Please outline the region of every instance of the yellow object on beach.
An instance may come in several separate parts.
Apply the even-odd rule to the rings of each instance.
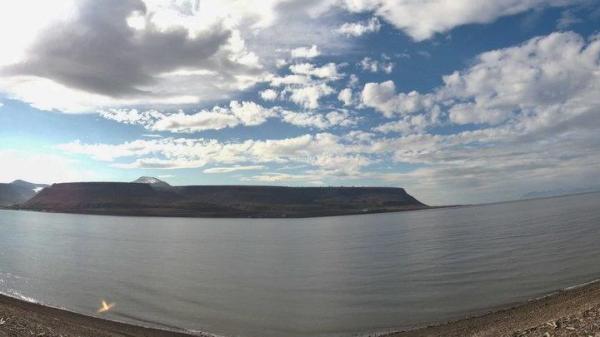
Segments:
[[[97,311],[97,313],[103,313],[107,312],[112,309],[115,305],[115,303],[108,303],[104,300],[102,300],[100,308]]]

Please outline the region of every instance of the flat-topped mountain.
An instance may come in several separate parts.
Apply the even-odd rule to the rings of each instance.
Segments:
[[[39,191],[49,185],[40,184],[36,184],[21,180],[16,180],[10,183],[0,183],[0,207],[4,207],[11,206],[17,204],[23,203],[31,198]]]
[[[427,208],[401,188],[361,187],[290,187],[268,186],[171,186],[157,179],[158,182],[144,177],[131,183],[99,182],[55,184],[45,189],[20,207],[24,209],[77,213],[127,215],[206,217],[301,217],[385,212]]]

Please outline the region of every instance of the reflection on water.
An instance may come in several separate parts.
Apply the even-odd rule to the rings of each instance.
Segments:
[[[389,214],[303,219],[196,219],[112,217],[0,211],[0,291],[93,315],[103,299],[108,298],[119,303],[102,317],[142,324],[205,331],[228,336],[323,336],[346,335],[409,327],[427,322],[447,320],[540,295],[556,289],[600,278],[600,193],[566,197],[482,206]]]

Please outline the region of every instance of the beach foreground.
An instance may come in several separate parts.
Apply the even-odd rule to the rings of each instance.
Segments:
[[[579,287],[560,291],[554,294],[513,307],[493,312],[479,316],[405,332],[389,334],[385,337],[431,337],[435,336],[454,337],[498,337],[502,336],[527,337],[544,337],[567,336],[600,337],[600,282],[595,282]]]
[[[49,337],[122,337],[126,336],[163,337],[182,337],[191,335],[183,333],[147,328],[116,322],[101,319],[41,305],[27,302],[9,297],[0,295],[0,337],[40,336]]]
[[[524,304],[479,316],[414,330],[387,334],[386,337],[462,337],[505,336],[536,337],[569,336],[600,337],[600,282],[596,282],[572,289],[560,291],[552,295],[528,302]],[[70,337],[114,337],[129,336],[162,337],[176,337],[191,336],[182,332],[159,330],[110,321],[35,304],[0,295],[0,337],[19,336]]]

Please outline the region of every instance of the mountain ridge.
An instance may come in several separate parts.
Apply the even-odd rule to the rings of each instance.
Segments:
[[[277,186],[220,185],[172,186],[158,179],[150,177],[142,177],[136,181],[129,183],[108,182],[68,183],[53,184],[18,207],[22,209],[56,212],[117,215],[204,217],[264,217],[269,218],[321,216],[386,212],[428,208],[428,206],[415,199],[402,188],[390,187],[299,187]]]

